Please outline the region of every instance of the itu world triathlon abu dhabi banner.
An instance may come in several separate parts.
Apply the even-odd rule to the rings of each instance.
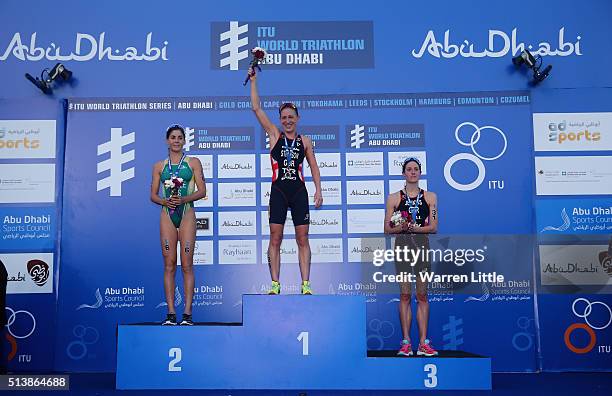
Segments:
[[[0,262],[7,270],[7,295],[5,311],[7,322],[1,334],[2,350],[10,371],[36,372],[52,369],[54,361],[54,346],[56,323],[56,301],[58,265],[59,231],[61,208],[61,191],[63,172],[64,122],[64,102],[30,99],[26,100],[0,100]]]
[[[430,292],[432,308],[430,335],[440,349],[461,349],[493,356],[495,370],[535,370],[535,326],[531,293],[531,182],[530,149],[530,96],[524,92],[469,93],[447,94],[384,94],[263,97],[262,104],[273,120],[280,102],[291,99],[300,109],[300,132],[312,138],[321,174],[324,203],[320,209],[311,208],[310,241],[313,265],[311,278],[316,294],[365,294],[368,298],[368,348],[373,349],[395,349],[401,338],[397,316],[398,286],[374,280],[372,263],[375,250],[393,247],[393,241],[382,235],[386,195],[402,188],[401,164],[406,157],[415,156],[423,163],[422,187],[438,194],[440,226],[438,235],[432,236],[431,247],[443,252],[455,252],[449,263],[438,263],[439,273],[452,275],[491,274],[477,281],[433,280]],[[194,204],[198,225],[194,259],[196,275],[194,314],[195,321],[241,321],[241,296],[245,293],[265,293],[270,282],[265,254],[269,237],[267,208],[271,176],[267,138],[251,112],[248,97],[190,97],[182,98],[132,98],[76,99],[69,102],[64,191],[64,215],[62,255],[57,367],[63,370],[114,370],[115,324],[161,320],[166,315],[162,281],[163,271],[159,233],[160,208],[148,200],[153,163],[166,157],[165,131],[170,124],[183,124],[188,134],[184,151],[202,161],[208,196]],[[284,293],[298,293],[299,279],[294,229],[289,219],[283,240],[281,278]],[[180,313],[184,307],[182,282],[179,270],[175,302]],[[304,167],[309,195],[315,194],[309,167]],[[497,334],[495,339],[483,340],[482,333]],[[474,262],[476,250],[485,260]],[[380,272],[393,270],[388,264]],[[482,317],[496,318],[483,323]]]

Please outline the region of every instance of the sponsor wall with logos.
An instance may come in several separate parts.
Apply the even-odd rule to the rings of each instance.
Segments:
[[[534,135],[536,196],[535,200],[539,266],[538,277],[540,284],[539,308],[542,333],[542,361],[544,370],[609,370],[612,315],[610,294],[612,290],[612,258],[610,254],[610,241],[612,234],[612,89],[608,89],[544,90],[534,93],[533,112],[533,131]]]
[[[60,202],[63,171],[64,121],[64,102],[53,102],[37,99],[0,100],[0,260],[8,272],[6,313],[7,323],[2,335],[3,350],[8,360],[8,366],[11,370],[24,371],[47,370],[53,366],[54,343],[56,326],[56,303],[60,217]]]
[[[510,59],[526,47],[543,56],[543,64],[554,64],[552,75],[539,86],[542,107],[558,92],[546,88],[611,86],[612,51],[607,20],[612,4],[602,0],[579,8],[570,0],[540,2],[548,14],[509,12],[507,5],[496,7],[482,0],[466,5],[447,1],[439,7],[403,2],[374,9],[367,3],[313,1],[290,16],[278,4],[255,7],[249,1],[215,5],[178,4],[171,6],[122,2],[120,16],[107,4],[90,4],[69,0],[62,16],[74,22],[65,25],[32,10],[40,5],[32,2],[3,2],[3,15],[28,15],[28,20],[7,17],[0,35],[0,71],[9,78],[3,82],[3,95],[33,97],[41,93],[21,76],[61,62],[74,72],[75,80],[54,89],[57,96],[74,98],[69,101],[64,208],[61,283],[58,296],[59,324],[54,367],[61,370],[107,371],[114,370],[114,324],[158,320],[163,316],[162,270],[158,231],[158,208],[148,201],[151,166],[166,155],[163,134],[167,126],[178,122],[187,126],[189,155],[198,155],[204,167],[209,197],[196,205],[198,228],[196,246],[196,320],[240,321],[242,293],[262,293],[268,281],[265,253],[268,237],[266,208],[270,183],[265,136],[251,114],[242,81],[249,61],[248,49],[259,44],[270,52],[259,81],[264,107],[272,117],[281,101],[295,100],[302,111],[301,131],[313,137],[323,180],[324,208],[312,212],[313,282],[317,293],[368,295],[368,346],[372,349],[396,349],[399,338],[396,289],[371,285],[372,250],[393,245],[381,233],[385,196],[403,185],[398,164],[409,154],[423,161],[423,187],[439,194],[440,235],[432,238],[432,246],[447,249],[487,247],[485,264],[465,265],[455,271],[503,272],[505,282],[482,282],[464,286],[439,282],[432,286],[431,338],[439,349],[461,349],[493,356],[494,371],[535,371],[538,331],[533,306],[532,249],[541,257],[550,246],[567,244],[567,240],[533,243],[533,228],[560,227],[555,210],[571,210],[562,201],[568,176],[555,171],[558,158],[548,147],[554,136],[566,151],[579,150],[581,141],[600,142],[595,150],[575,154],[561,153],[579,174],[608,166],[604,135],[568,135],[563,116],[549,120],[534,114],[533,122],[557,125],[540,140],[532,140],[530,74],[512,67]],[[6,173],[33,172],[47,184],[53,176],[59,189],[60,179],[50,160],[5,158],[0,161]],[[610,176],[602,171],[576,189],[589,198],[573,197],[572,210],[607,204],[600,199]],[[284,293],[298,292],[297,248],[288,224],[283,252]],[[606,112],[604,97],[576,94],[579,100],[563,102],[565,107],[535,108],[535,113]],[[28,216],[48,217],[49,200],[58,196],[44,188],[20,192],[31,201]],[[11,244],[8,252],[56,253],[57,239],[41,239],[40,248]],[[609,122],[605,115],[593,121],[588,114],[577,114],[572,122]],[[15,205],[0,203],[9,216],[20,216]],[[575,226],[575,234],[594,234],[589,229]],[[177,288],[176,305],[182,307],[182,289]],[[583,226],[591,214],[575,214]],[[51,232],[57,232],[59,222],[51,216]],[[518,11],[532,4],[520,1],[514,5]],[[604,237],[586,244],[605,246]],[[536,168],[545,171],[543,177],[531,176]],[[595,303],[580,313],[604,307]],[[560,296],[543,295],[540,303]],[[408,15],[420,16],[406,24]],[[482,333],[497,335],[483,340]]]
[[[493,356],[496,370],[532,370],[536,368],[531,283],[532,271],[529,235],[532,227],[531,206],[531,151],[522,149],[531,145],[529,95],[526,91],[443,94],[398,94],[376,93],[358,95],[261,97],[265,108],[274,119],[280,100],[291,100],[301,108],[301,132],[312,137],[321,173],[324,205],[311,213],[312,284],[317,293],[344,295],[364,294],[368,296],[368,346],[373,349],[395,349],[401,338],[397,316],[398,286],[379,284],[373,279],[372,250],[391,247],[393,242],[382,234],[386,196],[404,187],[400,169],[404,159],[413,155],[422,161],[422,186],[439,194],[440,234],[432,238],[432,247],[443,249],[484,249],[485,262],[464,264],[435,263],[440,274],[496,271],[505,276],[505,282],[479,282],[471,285],[439,281],[432,285],[431,337],[442,349],[461,349]],[[166,314],[161,280],[163,273],[158,232],[160,208],[148,200],[152,165],[166,156],[165,129],[177,121],[185,126],[187,134],[185,150],[202,161],[209,196],[195,204],[198,227],[195,249],[196,279],[194,318],[203,321],[241,321],[241,295],[265,292],[269,283],[266,255],[269,233],[267,210],[271,179],[267,137],[249,109],[247,97],[212,97],[159,98],[71,99],[68,106],[63,233],[72,237],[63,239],[57,365],[65,370],[113,370],[116,323],[158,321]],[[297,246],[291,221],[287,221],[282,249],[282,281],[285,294],[299,291]],[[89,328],[95,341],[77,354],[69,351],[76,328]],[[179,313],[183,308],[183,292],[179,274],[176,297]],[[307,164],[304,171],[310,195],[315,193]],[[498,334],[505,341],[481,339],[482,332]],[[518,343],[512,338],[521,331],[527,338]],[[516,324],[525,321],[533,325],[527,331]],[[496,320],[485,324],[479,318],[495,316]],[[382,269],[394,271],[391,264]]]

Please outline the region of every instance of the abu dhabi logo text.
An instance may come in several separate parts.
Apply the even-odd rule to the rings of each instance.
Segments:
[[[463,122],[455,128],[455,138],[459,144],[466,147],[470,147],[472,153],[459,153],[450,157],[445,164],[444,169],[444,177],[449,185],[459,191],[470,191],[479,187],[485,179],[486,173],[486,169],[483,161],[493,161],[500,158],[505,152],[507,148],[507,138],[502,130],[494,126],[487,126],[479,127],[475,124],[471,122]],[[477,151],[476,146],[485,131],[488,132],[494,132],[500,135],[502,139],[501,147],[497,150],[497,154],[492,156],[485,156]],[[478,173],[475,179],[468,183],[461,183],[456,181],[452,175],[452,168],[454,164],[461,160],[465,160],[473,163],[477,168]],[[488,184],[489,190],[504,189],[504,180],[489,180]],[[468,141],[462,140],[459,135],[460,131],[464,126],[474,131]]]
[[[97,174],[110,170],[110,175],[97,181],[97,192],[108,188],[110,196],[122,196],[122,183],[133,178],[135,174],[135,167],[122,170],[123,165],[135,159],[135,150],[130,150],[123,153],[123,147],[135,142],[135,131],[124,135],[122,133],[122,128],[111,128],[111,140],[97,146],[97,155],[99,156],[110,152],[110,158],[97,163]]]
[[[436,58],[450,59],[459,56],[466,58],[499,58],[510,54],[514,56],[527,49],[534,55],[549,56],[581,56],[580,44],[581,36],[577,35],[574,43],[565,41],[565,27],[561,27],[558,33],[556,47],[545,41],[539,42],[537,49],[532,45],[517,40],[517,28],[512,29],[510,34],[500,30],[489,29],[487,47],[476,44],[467,39],[457,38],[452,38],[450,29],[445,31],[440,41],[433,30],[429,30],[420,47],[411,51],[412,56],[416,58],[422,58],[426,53]],[[453,44],[453,42],[460,43],[462,44]]]
[[[163,41],[161,48],[155,47],[153,43],[153,33],[149,32],[146,36],[144,50],[139,51],[138,45],[128,46],[123,49],[114,48],[107,44],[106,32],[100,33],[98,37],[84,33],[77,33],[74,44],[74,50],[66,49],[52,41],[45,45],[38,47],[37,38],[38,32],[31,33],[29,43],[22,39],[21,33],[16,32],[5,49],[0,55],[0,62],[12,56],[21,61],[39,61],[43,59],[50,61],[76,61],[81,62],[93,60],[128,61],[155,61],[160,60],[167,61],[167,41]]]
[[[338,21],[330,22],[324,21],[302,22],[249,22],[230,21],[228,22],[211,22],[211,69],[244,70],[249,66],[249,50],[254,47],[263,47],[267,52],[265,63],[267,68],[316,68],[320,69],[347,68],[374,68],[373,25],[372,21]]]
[[[564,343],[569,350],[577,354],[585,354],[591,351],[596,346],[597,338],[595,331],[605,330],[612,322],[612,310],[605,302],[597,301],[592,302],[585,298],[578,298],[573,301],[571,308],[573,313],[576,317],[584,320],[584,323],[573,323],[567,328],[564,334]],[[578,329],[584,330],[588,336],[588,343],[584,346],[578,346],[574,344],[571,337],[573,332]],[[599,353],[610,353],[610,345],[599,345],[598,350]]]

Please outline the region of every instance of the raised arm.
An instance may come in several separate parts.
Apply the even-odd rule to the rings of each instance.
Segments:
[[[257,74],[250,74],[250,89],[251,103],[252,109],[257,119],[270,138],[270,147],[274,147],[280,135],[278,128],[272,123],[264,111],[261,107],[260,100],[257,87]]]
[[[306,136],[303,136],[303,141],[306,159],[310,167],[312,176],[316,191],[315,190],[314,199],[315,207],[318,208],[322,205],[323,199],[321,189],[320,172],[315,156],[312,142],[310,138]]]

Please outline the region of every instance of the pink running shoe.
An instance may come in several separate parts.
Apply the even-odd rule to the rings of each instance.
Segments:
[[[420,356],[427,356],[429,357],[438,355],[437,351],[431,347],[430,340],[426,339],[424,343],[419,344],[418,350],[417,351],[417,355]]]
[[[403,340],[401,346],[401,347],[397,354],[399,356],[412,356],[413,354],[411,343],[407,340]]]

